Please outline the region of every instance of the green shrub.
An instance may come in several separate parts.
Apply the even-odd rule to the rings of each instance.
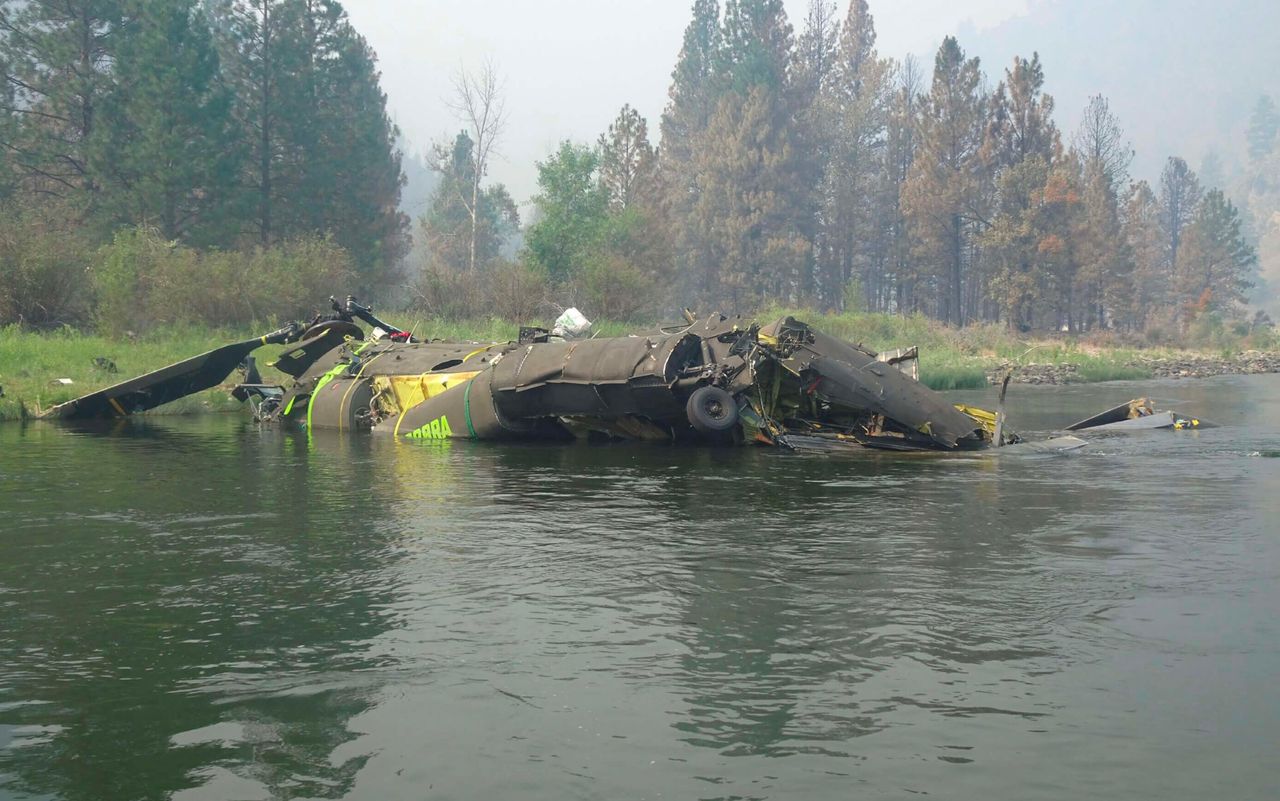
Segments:
[[[920,381],[933,390],[942,391],[983,388],[989,384],[985,371],[980,367],[968,365],[941,365],[921,368]]]
[[[472,319],[486,315],[485,296],[482,278],[465,270],[457,270],[429,261],[423,268],[412,288],[413,295],[409,305],[414,310],[436,319]]]
[[[90,248],[81,236],[70,209],[56,205],[40,208],[19,207],[12,202],[0,206],[0,326],[17,323],[43,328],[82,324],[88,316],[89,304],[85,269]]]
[[[583,269],[580,279],[583,310],[589,317],[597,317],[615,320],[637,320],[653,312],[654,283],[647,275],[620,256],[609,255]]]
[[[537,321],[541,313],[550,312],[548,278],[543,271],[520,262],[504,262],[492,266],[485,282],[488,299],[488,314],[518,324],[527,324]]]
[[[349,255],[329,238],[301,238],[270,247],[237,252],[213,250],[202,252],[160,238],[154,230],[140,228],[120,230],[110,244],[101,248],[91,271],[96,300],[96,320],[99,330],[114,337],[129,332],[141,333],[159,326],[200,324],[210,326],[266,325],[285,320],[304,319],[325,306],[328,295],[342,296],[353,285],[354,275]]]

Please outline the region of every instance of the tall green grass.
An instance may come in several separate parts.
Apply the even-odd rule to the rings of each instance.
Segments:
[[[987,373],[982,367],[964,364],[940,364],[928,366],[921,364],[920,382],[937,391],[983,388],[988,385]]]
[[[114,339],[67,329],[42,333],[9,326],[0,329],[0,387],[5,395],[0,398],[0,420],[18,418],[96,390],[251,335],[246,333],[203,328],[175,328],[158,331],[136,340]],[[213,390],[164,407],[168,414],[235,408],[238,404],[223,391]],[[114,362],[117,372],[111,373],[95,365],[94,360],[99,357]],[[53,383],[62,378],[72,379],[71,386]]]

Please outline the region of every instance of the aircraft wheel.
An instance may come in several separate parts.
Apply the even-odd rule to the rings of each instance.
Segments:
[[[695,430],[708,435],[719,435],[729,431],[738,424],[739,416],[737,406],[731,394],[719,387],[705,386],[694,391],[687,402],[686,411],[690,423]]]

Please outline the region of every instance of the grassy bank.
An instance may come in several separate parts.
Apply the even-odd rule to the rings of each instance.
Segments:
[[[819,315],[798,310],[774,309],[758,317],[765,320],[790,313],[830,333],[877,350],[916,345],[921,349],[921,381],[937,390],[985,387],[988,374],[1001,366],[1074,365],[1070,380],[1085,382],[1150,378],[1152,373],[1140,363],[1153,358],[1177,358],[1181,352],[1174,349],[1147,349],[1063,340],[1031,340],[1013,335],[1001,326],[973,326],[962,329],[949,328],[921,317],[905,318],[874,314]],[[15,419],[92,391],[231,342],[272,329],[269,322],[244,331],[185,326],[154,331],[136,339],[117,339],[65,329],[55,333],[39,333],[15,327],[0,328],[0,420]],[[389,322],[411,330],[420,337],[487,342],[512,340],[518,333],[518,325],[497,319],[443,320],[404,314],[390,316]],[[215,389],[162,408],[166,414],[230,410],[239,406],[223,389]],[[598,320],[594,329],[599,336],[620,335],[644,326]],[[114,363],[118,372],[109,374],[94,363],[99,356]],[[272,360],[280,348],[266,348],[259,352],[260,365]],[[52,383],[61,378],[71,378],[71,385]]]

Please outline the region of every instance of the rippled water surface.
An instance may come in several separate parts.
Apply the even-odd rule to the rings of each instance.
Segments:
[[[301,435],[257,428],[239,416],[152,420],[106,432],[0,425],[0,799],[692,799],[696,798],[1263,799],[1280,795],[1280,376],[1057,389],[1013,388],[1010,413],[1018,430],[1042,431],[1142,393],[1175,398],[1174,407],[1224,423],[1223,429],[1097,437],[1077,456],[920,457],[866,452],[837,456],[638,446],[501,446]]]

